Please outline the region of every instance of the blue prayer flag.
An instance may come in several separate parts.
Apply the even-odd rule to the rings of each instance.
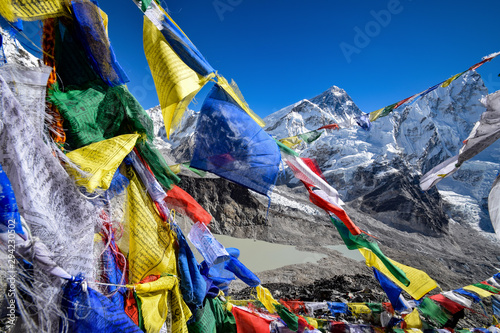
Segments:
[[[402,302],[400,296],[402,289],[393,282],[383,274],[375,268],[373,268],[374,273],[375,277],[379,282],[382,288],[387,295],[395,311],[400,311],[404,310],[407,308]]]
[[[278,174],[281,157],[279,149],[274,139],[267,134],[217,83],[207,97],[201,109],[195,133],[195,146],[192,160],[190,165],[195,168],[211,172],[267,196],[269,190],[275,183]]]

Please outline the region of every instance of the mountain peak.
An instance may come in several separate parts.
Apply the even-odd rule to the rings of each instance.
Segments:
[[[312,130],[316,129],[322,126],[334,123],[343,124],[349,122],[352,116],[362,113],[347,93],[342,89],[334,85],[322,93],[310,99],[304,99],[280,110],[268,116],[264,119],[266,123],[270,124],[265,130],[271,134],[280,137],[292,136]]]

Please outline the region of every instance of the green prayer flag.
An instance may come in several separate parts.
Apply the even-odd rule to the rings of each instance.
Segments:
[[[297,331],[298,329],[298,317],[285,307],[283,305],[279,304],[275,304],[274,306],[277,312],[281,319],[285,322],[289,329],[293,331]]]
[[[335,226],[348,249],[352,250],[361,248],[365,248],[373,252],[381,261],[396,279],[406,286],[410,285],[410,281],[406,278],[406,274],[399,268],[397,267],[391,262],[388,259],[382,252],[376,243],[370,241],[365,234],[354,235],[350,233],[347,227],[339,220],[330,216],[331,221]]]
[[[154,137],[153,122],[149,116],[140,104],[124,85],[104,88],[98,85],[94,85],[86,88],[62,91],[56,86],[49,91],[49,100],[57,106],[64,119],[64,126],[66,130],[68,149],[77,149],[90,144],[121,135],[137,133],[144,137],[137,142],[137,148],[141,156],[145,159],[159,183],[167,189],[171,189],[172,185],[180,182],[180,178],[171,171],[162,155],[154,146],[153,141]]]
[[[216,318],[208,301],[207,302],[208,298],[206,298],[203,307],[197,309],[194,314],[194,320],[187,325],[189,333],[216,333],[217,329],[216,328]]]
[[[278,145],[279,148],[281,152],[286,154],[298,157],[300,155],[292,149],[288,147],[284,144],[279,141],[280,140],[275,140]]]
[[[440,306],[435,303],[432,299],[425,297],[418,307],[418,308],[424,316],[436,322],[442,326],[452,317],[445,312],[444,312]]]
[[[322,132],[314,130],[301,134],[299,134],[298,137],[299,137],[305,142],[309,144],[310,143],[318,139],[322,134]]]

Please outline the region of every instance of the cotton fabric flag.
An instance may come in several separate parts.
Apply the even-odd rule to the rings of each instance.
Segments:
[[[402,271],[403,271],[410,283],[406,286],[397,279],[392,277],[391,273],[377,256],[370,251],[365,249],[358,249],[365,258],[368,266],[377,268],[381,272],[392,280],[397,285],[407,292],[411,296],[415,299],[420,299],[430,291],[437,287],[437,283],[424,272],[420,270],[396,262],[388,258],[389,262],[390,262]]]
[[[62,0],[39,0],[35,1],[31,0],[4,0],[0,2],[0,15],[4,17],[8,21],[12,22],[18,19],[29,21],[39,20],[53,17],[57,17],[65,14],[69,16],[69,12],[66,6],[66,1]]]
[[[435,295],[429,297],[429,298],[438,303],[443,307],[447,309],[451,314],[454,314],[460,311],[466,307],[454,301],[453,301],[442,294],[437,294]]]
[[[77,170],[69,169],[69,171],[75,178],[77,186],[84,186],[88,192],[92,193],[98,188],[105,189],[109,188],[114,175],[118,167],[126,156],[132,151],[139,136],[138,134],[127,134],[106,140],[94,143],[70,152],[66,155],[86,174],[82,177]]]
[[[407,305],[403,301],[401,298],[402,289],[384,275],[379,271],[375,268],[373,268],[374,273],[375,277],[379,282],[382,288],[388,297],[395,311],[401,311],[407,309]]]
[[[14,192],[11,184],[0,163],[0,233],[6,233],[10,230],[17,234],[24,235],[21,223],[21,219]]]
[[[406,328],[411,329],[421,329],[422,327],[422,322],[418,311],[416,308],[409,314],[407,314],[404,318],[404,320]]]
[[[124,84],[129,81],[128,77],[117,61],[114,52],[107,35],[107,29],[100,8],[90,0],[72,0],[71,3],[74,20],[74,26],[80,41],[84,48],[94,70],[108,86],[116,86]]]
[[[237,333],[269,333],[272,320],[261,316],[257,313],[251,312],[243,308],[237,306],[233,306],[231,311],[234,316],[236,323]]]
[[[426,297],[418,306],[418,308],[422,313],[426,317],[438,323],[442,327],[451,317],[451,315],[447,313],[438,305],[431,299]]]
[[[122,237],[118,242],[120,249],[124,254],[128,254],[129,268],[129,283],[138,283],[148,275],[169,273],[176,275],[176,259],[174,247],[175,237],[170,229],[164,225],[162,220],[156,211],[151,200],[142,186],[134,171],[131,167],[127,167],[127,174],[130,180],[130,184],[127,190],[127,195],[124,220],[124,233]]]
[[[500,137],[500,91],[488,95],[481,101],[486,107],[486,111],[482,114],[480,118],[465,141],[457,156],[452,157],[434,168],[424,175],[421,179],[420,185],[423,190],[426,190],[433,186],[443,178],[453,173],[466,161],[475,156],[492,144]]]
[[[195,146],[190,166],[195,168],[211,172],[255,191],[267,196],[277,178],[281,156],[277,144],[258,124],[254,122],[236,102],[219,85],[215,85],[205,100],[200,112],[195,134]]]
[[[143,331],[125,314],[124,310],[105,296],[91,288],[87,287],[85,292],[82,288],[82,281],[76,281],[74,282],[68,282],[64,289],[61,306],[66,315],[67,320],[62,322],[61,331],[67,331],[76,333],[99,332],[109,333],[120,332],[140,333]]]
[[[179,123],[185,110],[198,91],[215,75],[210,72],[203,75],[198,73],[184,63],[165,38],[161,31],[145,16],[144,21],[143,43],[146,56],[155,84],[159,99],[168,139],[172,131]]]
[[[57,265],[72,276],[82,272],[89,277],[93,277],[93,239],[94,229],[99,223],[95,207],[81,195],[70,177],[61,165],[57,153],[58,149],[53,150],[50,139],[40,134],[39,119],[44,119],[45,90],[50,70],[37,68],[29,69],[25,68],[23,72],[29,73],[23,78],[32,82],[28,84],[22,84],[12,91],[0,72],[0,117],[4,126],[0,126],[0,163],[12,186],[20,214],[24,219],[33,236],[47,247],[49,256]],[[53,284],[47,284],[45,269],[34,262],[33,269],[33,280],[27,292],[37,296],[30,305],[42,309],[55,309],[55,301],[61,289]],[[33,317],[40,330],[53,331],[56,321],[52,313]],[[16,98],[22,95],[31,94],[33,102],[28,112]]]
[[[482,288],[478,287],[474,285],[469,285],[462,288],[464,289],[464,290],[472,292],[479,296],[481,298],[491,297],[492,293]]]
[[[190,310],[184,301],[181,294],[176,276],[162,276],[156,281],[135,285],[137,295],[141,302],[141,308],[144,321],[144,325],[147,333],[158,333],[166,321],[172,324],[171,331],[178,333],[188,333],[187,322],[192,314]]]

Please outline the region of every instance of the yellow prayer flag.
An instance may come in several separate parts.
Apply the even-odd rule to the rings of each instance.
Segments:
[[[421,329],[422,327],[422,323],[419,313],[416,307],[412,312],[404,317],[404,320],[406,324],[406,327],[410,329]]]
[[[482,298],[490,297],[490,296],[494,294],[486,290],[472,285],[469,285],[462,288],[465,290],[467,290],[473,292]]]
[[[121,251],[128,254],[129,266],[129,282],[133,284],[139,282],[149,275],[160,274],[171,274],[176,275],[176,260],[174,246],[175,236],[171,230],[163,224],[162,220],[156,211],[153,203],[131,167],[129,167],[127,173],[131,183],[127,189],[127,197],[124,218],[124,233],[118,244]]]
[[[356,317],[359,316],[361,314],[368,314],[372,312],[370,308],[364,303],[348,303],[348,307],[352,314],[353,313]]]
[[[318,321],[315,319],[311,317],[304,317],[308,323],[314,327],[316,330],[318,327]]]
[[[169,166],[170,170],[176,174],[180,173],[181,171],[181,164],[177,164]]]
[[[288,147],[292,149],[304,141],[297,136],[291,136],[293,137],[289,137],[281,139],[279,141]]]
[[[362,248],[359,250],[366,260],[366,265],[370,267],[374,267],[381,272],[397,285],[404,290],[411,296],[417,300],[421,298],[430,291],[437,287],[437,283],[432,279],[423,271],[399,263],[389,258],[387,259],[391,262],[405,273],[407,278],[411,283],[407,286],[406,286],[396,279],[376,255],[372,251]]]
[[[385,107],[380,109],[379,109],[370,113],[369,114],[369,121],[372,122],[378,119],[379,117],[382,113],[384,111]]]
[[[246,113],[256,122],[259,126],[264,127],[265,125],[264,121],[250,109],[248,105],[243,98],[235,82],[233,80],[230,85],[227,80],[223,77],[217,74],[217,81],[219,86],[224,89],[224,91],[228,93]]]
[[[215,76],[213,73],[205,77],[198,74],[184,63],[170,46],[163,35],[151,21],[146,17],[144,17],[143,36],[144,50],[155,84],[162,111],[167,137],[168,138],[173,128],[178,125],[186,108],[194,97],[209,80]]]
[[[455,80],[463,74],[463,72],[456,74],[448,79],[440,85],[442,86],[440,87],[448,87],[451,83],[451,82]]]
[[[32,21],[56,17],[57,17],[70,12],[66,8],[66,0],[2,0],[0,2],[0,15],[11,22],[17,19]]]
[[[108,16],[103,10],[99,8],[100,14],[105,31],[107,36],[108,36]]]
[[[68,172],[75,177],[77,186],[84,186],[88,192],[94,192],[98,187],[102,189],[108,189],[110,185],[115,172],[123,160],[130,152],[134,147],[139,135],[137,134],[127,134],[116,137],[91,144],[68,153],[67,157],[84,171],[87,175],[83,176],[74,169],[68,169]]]
[[[271,314],[276,313],[276,311],[274,305],[279,304],[281,304],[275,300],[269,290],[261,285],[258,285],[256,288],[258,301],[259,300]]]
[[[144,325],[147,333],[159,332],[165,321],[173,333],[188,333],[187,325],[186,323],[192,314],[182,297],[179,287],[177,278],[174,276],[164,276],[155,281],[142,284],[135,285],[137,295],[141,301],[141,308],[144,321]]]

